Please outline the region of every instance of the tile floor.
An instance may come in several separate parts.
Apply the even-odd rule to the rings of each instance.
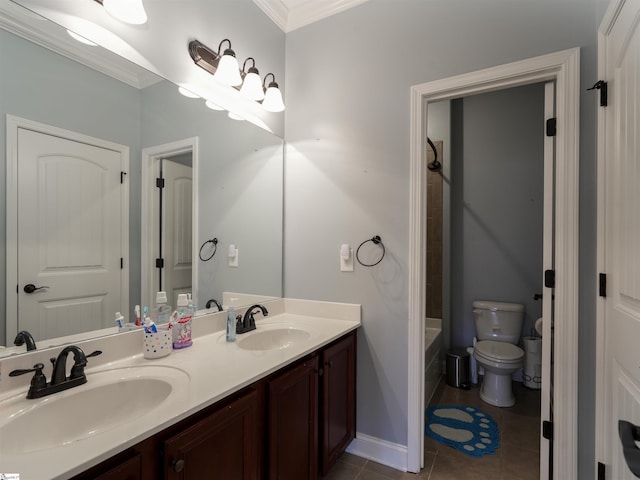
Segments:
[[[345,453],[323,480],[502,480],[539,480],[539,429],[540,391],[527,389],[520,383],[514,382],[515,406],[510,408],[494,407],[483,402],[479,396],[479,387],[474,387],[467,391],[448,386],[442,380],[430,404],[453,404],[478,406],[491,415],[498,424],[501,432],[501,446],[495,454],[477,458],[469,456],[429,438],[425,437],[425,468],[418,474],[401,472],[369,460]]]

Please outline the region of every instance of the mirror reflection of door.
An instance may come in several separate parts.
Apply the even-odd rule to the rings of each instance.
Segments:
[[[17,314],[16,330],[27,330],[38,340],[86,332],[113,326],[114,313],[121,310],[127,303],[122,282],[128,275],[126,267],[128,242],[126,225],[128,218],[124,213],[128,208],[125,182],[128,159],[128,150],[115,151],[105,142],[52,128],[32,129],[22,125],[16,128],[18,190],[17,195]]]
[[[157,199],[154,203],[157,207],[158,229],[156,242],[160,256],[156,264],[156,268],[153,283],[158,291],[166,291],[169,305],[176,307],[178,294],[192,292],[192,152],[187,152],[182,154],[163,158],[159,160],[159,178],[157,192]]]

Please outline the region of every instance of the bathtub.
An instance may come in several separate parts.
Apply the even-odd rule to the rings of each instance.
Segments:
[[[437,319],[427,318],[425,324],[425,354],[424,358],[425,364],[425,396],[425,408],[427,407],[443,375],[443,368],[444,348],[442,335],[441,320]]]

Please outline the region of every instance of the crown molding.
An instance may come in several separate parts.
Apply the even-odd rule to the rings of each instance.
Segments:
[[[342,0],[320,1],[308,1],[289,7],[286,1],[280,0],[254,0],[254,2],[282,30],[287,33],[297,29],[341,12],[365,2],[366,0]]]
[[[136,88],[141,89],[161,81],[160,77],[101,47],[85,47],[68,36],[62,27],[50,21],[33,14],[24,8],[8,2],[0,1],[0,28],[38,45]]]

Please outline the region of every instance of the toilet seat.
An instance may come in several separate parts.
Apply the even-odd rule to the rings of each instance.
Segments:
[[[523,350],[517,346],[509,343],[488,340],[484,340],[477,343],[474,348],[474,353],[478,356],[492,362],[506,363],[515,363],[519,362],[523,359],[525,354]]]

